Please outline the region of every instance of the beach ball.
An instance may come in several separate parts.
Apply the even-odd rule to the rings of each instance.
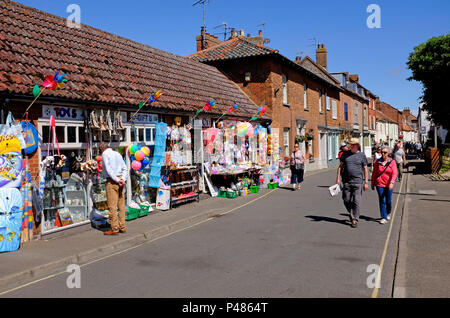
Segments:
[[[132,162],[131,166],[133,169],[137,171],[142,167],[142,163],[139,161],[136,160]]]
[[[145,154],[142,150],[140,150],[136,152],[135,155],[136,160],[141,161],[145,158],[146,155]]]
[[[145,146],[141,148],[141,151],[146,155],[144,156],[149,156],[150,154],[150,148]]]
[[[138,145],[131,145],[129,150],[131,154],[135,154],[139,149],[138,150]]]
[[[145,157],[142,161],[142,166],[145,167],[150,163],[150,159],[147,157]]]
[[[239,137],[243,137],[247,134],[248,130],[248,127],[246,123],[242,123],[238,125],[237,126],[237,134]]]

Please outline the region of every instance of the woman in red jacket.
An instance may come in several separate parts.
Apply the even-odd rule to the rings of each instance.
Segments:
[[[376,187],[379,199],[380,210],[381,216],[380,224],[386,224],[390,218],[391,211],[392,207],[392,196],[393,190],[397,176],[398,172],[396,163],[393,159],[389,157],[389,147],[382,147],[381,151],[382,157],[375,162],[373,171],[371,179],[372,189]]]

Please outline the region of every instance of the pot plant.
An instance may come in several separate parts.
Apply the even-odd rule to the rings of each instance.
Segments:
[[[309,133],[308,132],[305,136],[307,140],[314,140],[314,135],[313,135]]]
[[[302,135],[297,135],[295,138],[295,142],[297,143],[301,143],[305,141],[307,139],[306,136]]]

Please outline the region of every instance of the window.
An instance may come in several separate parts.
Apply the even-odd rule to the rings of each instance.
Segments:
[[[359,115],[358,117],[359,108],[358,104],[355,104],[354,113],[354,123],[359,123]]]
[[[327,108],[325,109],[330,110],[330,99],[327,95],[327,93],[325,90],[326,107]]]
[[[328,160],[332,160],[333,159],[332,154],[333,150],[332,143],[333,145],[332,141],[333,135],[331,134],[329,135],[328,136]]]
[[[336,100],[332,100],[332,117],[333,119],[337,119],[337,104]]]
[[[349,120],[348,115],[348,104],[346,103],[344,103],[344,113],[345,121],[348,121]]]
[[[339,158],[340,144],[340,137],[337,133],[335,136],[336,139],[335,144],[335,154],[337,160]]]
[[[290,155],[289,140],[290,142],[290,132],[289,128],[284,128],[283,135],[283,139],[284,153],[286,157],[289,157]]]
[[[306,84],[304,84],[304,109],[308,109],[307,102],[307,88],[308,88]]]
[[[283,86],[283,104],[287,105],[288,104],[288,100],[287,83],[287,79],[285,75],[282,76]]]
[[[322,113],[322,92],[323,91],[319,90],[319,102],[318,100],[319,108],[319,112]]]

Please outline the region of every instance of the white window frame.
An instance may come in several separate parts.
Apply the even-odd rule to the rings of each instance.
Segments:
[[[303,100],[304,102],[304,109],[308,109],[307,102],[307,93],[308,85],[306,84],[305,83],[303,88],[304,88]]]
[[[284,128],[283,131],[283,143],[285,156],[290,157],[290,129],[288,128]]]
[[[322,106],[322,92],[323,91],[319,90],[319,103],[318,101],[319,108],[319,112],[322,113],[323,113]]]
[[[326,110],[329,111],[330,109],[330,97],[328,96],[326,90],[325,92],[326,106]]]
[[[337,116],[337,104],[336,100],[333,99],[332,102],[332,118],[336,120],[338,119]]]
[[[283,93],[282,91],[283,97],[283,103],[284,105],[288,105],[288,96],[287,81],[287,77],[284,75],[282,75],[282,85]]]

